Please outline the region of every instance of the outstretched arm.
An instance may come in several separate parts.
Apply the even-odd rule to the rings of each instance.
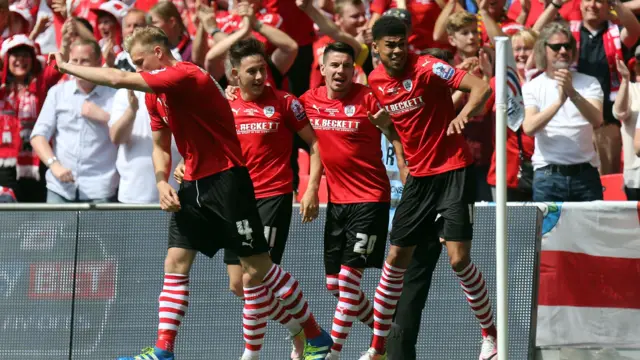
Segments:
[[[56,52],[55,57],[57,64],[58,71],[89,81],[95,84],[115,88],[124,88],[150,93],[154,92],[139,73],[134,73],[111,68],[94,67],[82,66],[68,63],[64,61],[62,54]]]

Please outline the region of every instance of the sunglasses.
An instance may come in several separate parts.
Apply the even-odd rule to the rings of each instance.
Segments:
[[[551,44],[547,43],[546,45],[555,52],[557,52],[561,50],[561,48],[563,48],[568,51],[572,50],[572,45],[569,43],[563,43]]]

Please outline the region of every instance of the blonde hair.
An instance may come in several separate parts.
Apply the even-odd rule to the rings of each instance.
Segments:
[[[538,38],[538,33],[535,31],[531,29],[522,29],[516,33],[511,36],[511,41],[513,46],[513,42],[517,39],[519,39],[523,41],[526,47],[528,47],[533,48]]]
[[[340,15],[341,17],[343,9],[348,5],[358,6],[363,4],[363,0],[335,0],[334,5],[334,13]]]
[[[451,15],[447,21],[446,30],[449,35],[453,35],[455,32],[459,31],[463,28],[470,25],[477,25],[477,20],[476,16],[466,11],[461,11]]]
[[[139,43],[148,46],[162,46],[167,52],[171,49],[167,35],[160,28],[153,26],[148,26],[144,27],[136,28],[132,34],[125,39],[124,44],[125,50],[130,53],[133,46]]]
[[[181,32],[186,32],[187,30],[186,26],[185,26],[180,13],[176,6],[170,1],[160,1],[150,9],[149,12],[155,14],[161,18],[165,21],[167,21],[171,18],[175,18],[177,23],[180,28]]]

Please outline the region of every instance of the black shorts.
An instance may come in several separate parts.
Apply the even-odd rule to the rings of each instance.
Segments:
[[[173,247],[196,250],[209,257],[213,257],[220,248],[232,250],[242,258],[267,252],[269,249],[264,236],[262,223],[256,205],[253,184],[245,167],[235,167],[195,181],[183,181],[178,192],[181,206],[181,211],[172,214],[169,227],[169,248]]]
[[[327,209],[327,219],[325,224],[324,247],[325,274],[338,274],[342,264],[354,268],[363,268],[372,267],[381,268],[383,264],[388,230],[390,203],[374,203],[336,204],[329,203]]]
[[[272,261],[276,264],[280,264],[283,256],[291,222],[293,201],[293,194],[290,193],[261,199],[257,199],[257,206],[264,228],[264,235],[270,249],[270,254]],[[224,263],[228,265],[240,265],[239,257],[231,249],[225,249],[224,254]]]
[[[424,241],[433,241],[442,238],[448,241],[468,241],[472,240],[475,194],[476,185],[473,166],[425,177],[415,177],[409,176],[406,183],[392,222],[392,229],[390,235],[390,241],[392,245],[403,247],[414,246]],[[426,234],[437,234],[438,236],[430,236]]]

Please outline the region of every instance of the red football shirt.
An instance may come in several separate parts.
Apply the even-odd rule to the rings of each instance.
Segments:
[[[449,44],[436,42],[433,39],[434,25],[441,11],[440,6],[433,0],[407,0],[407,10],[411,13],[412,28],[412,32],[408,40],[413,49],[417,51],[423,50],[434,47],[448,49],[450,49]],[[370,11],[382,15],[386,10],[397,7],[396,0],[372,0]]]
[[[304,12],[297,7],[295,0],[263,0],[262,3],[263,7],[267,9],[267,12],[279,14],[283,20],[283,30],[297,42],[299,46],[311,45],[315,38],[314,23]]]
[[[576,20],[582,20],[580,9],[580,0],[571,0],[567,2],[560,8],[559,13],[566,21]],[[532,28],[535,23],[545,10],[545,5],[540,1],[530,1],[530,10],[528,16],[524,25],[528,28]],[[520,1],[512,1],[508,11],[507,16],[512,19],[516,19],[521,12],[521,5]]]
[[[168,127],[174,136],[179,151],[185,161],[185,169],[184,180],[194,181],[236,166],[243,166],[244,162],[234,123],[233,114],[221,88],[206,71],[196,65],[186,62],[179,62],[175,65],[151,72],[140,74],[155,93],[146,93],[146,104],[151,120],[151,127],[153,131]]]
[[[328,98],[326,86],[307,91],[301,98],[303,105],[317,136],[322,162],[325,168],[330,202],[338,204],[373,202],[390,202],[390,184],[382,160],[381,143],[381,133],[368,119],[367,112],[375,113],[380,110],[380,105],[369,87],[354,83],[352,88],[345,98],[332,100]]]
[[[262,95],[255,101],[246,101],[242,99],[239,90],[236,94],[238,99],[229,102],[234,115],[236,129],[248,170],[254,185],[256,198],[264,198],[293,192],[293,173],[290,162],[293,144],[293,135],[309,124],[303,108],[299,101],[292,95],[266,86]]]
[[[449,125],[456,115],[449,88],[457,88],[467,72],[452,67],[446,63],[432,56],[419,56],[411,55],[406,64],[404,74],[398,77],[390,77],[381,64],[369,74],[369,83],[375,95],[390,114],[401,139],[411,176],[430,176],[465,167],[473,163],[473,159],[463,136],[456,134],[447,136],[446,132]]]
[[[506,35],[510,36],[525,28],[524,26],[506,16],[503,16],[502,20],[498,22],[498,25],[501,29]],[[482,20],[482,16],[477,15],[478,23],[478,31],[480,35],[481,40],[481,44],[489,46],[491,45],[491,41],[487,32],[485,28],[484,23]]]
[[[226,16],[216,17],[216,21],[219,28],[225,33],[230,34],[241,28],[243,18],[235,13],[227,13]],[[265,8],[256,14],[256,19],[264,24],[277,28],[280,28],[283,20],[281,16],[277,14],[267,12]],[[266,38],[258,32],[252,30],[252,35],[257,39],[265,44],[267,53],[271,53],[275,50],[275,46],[268,42]]]

